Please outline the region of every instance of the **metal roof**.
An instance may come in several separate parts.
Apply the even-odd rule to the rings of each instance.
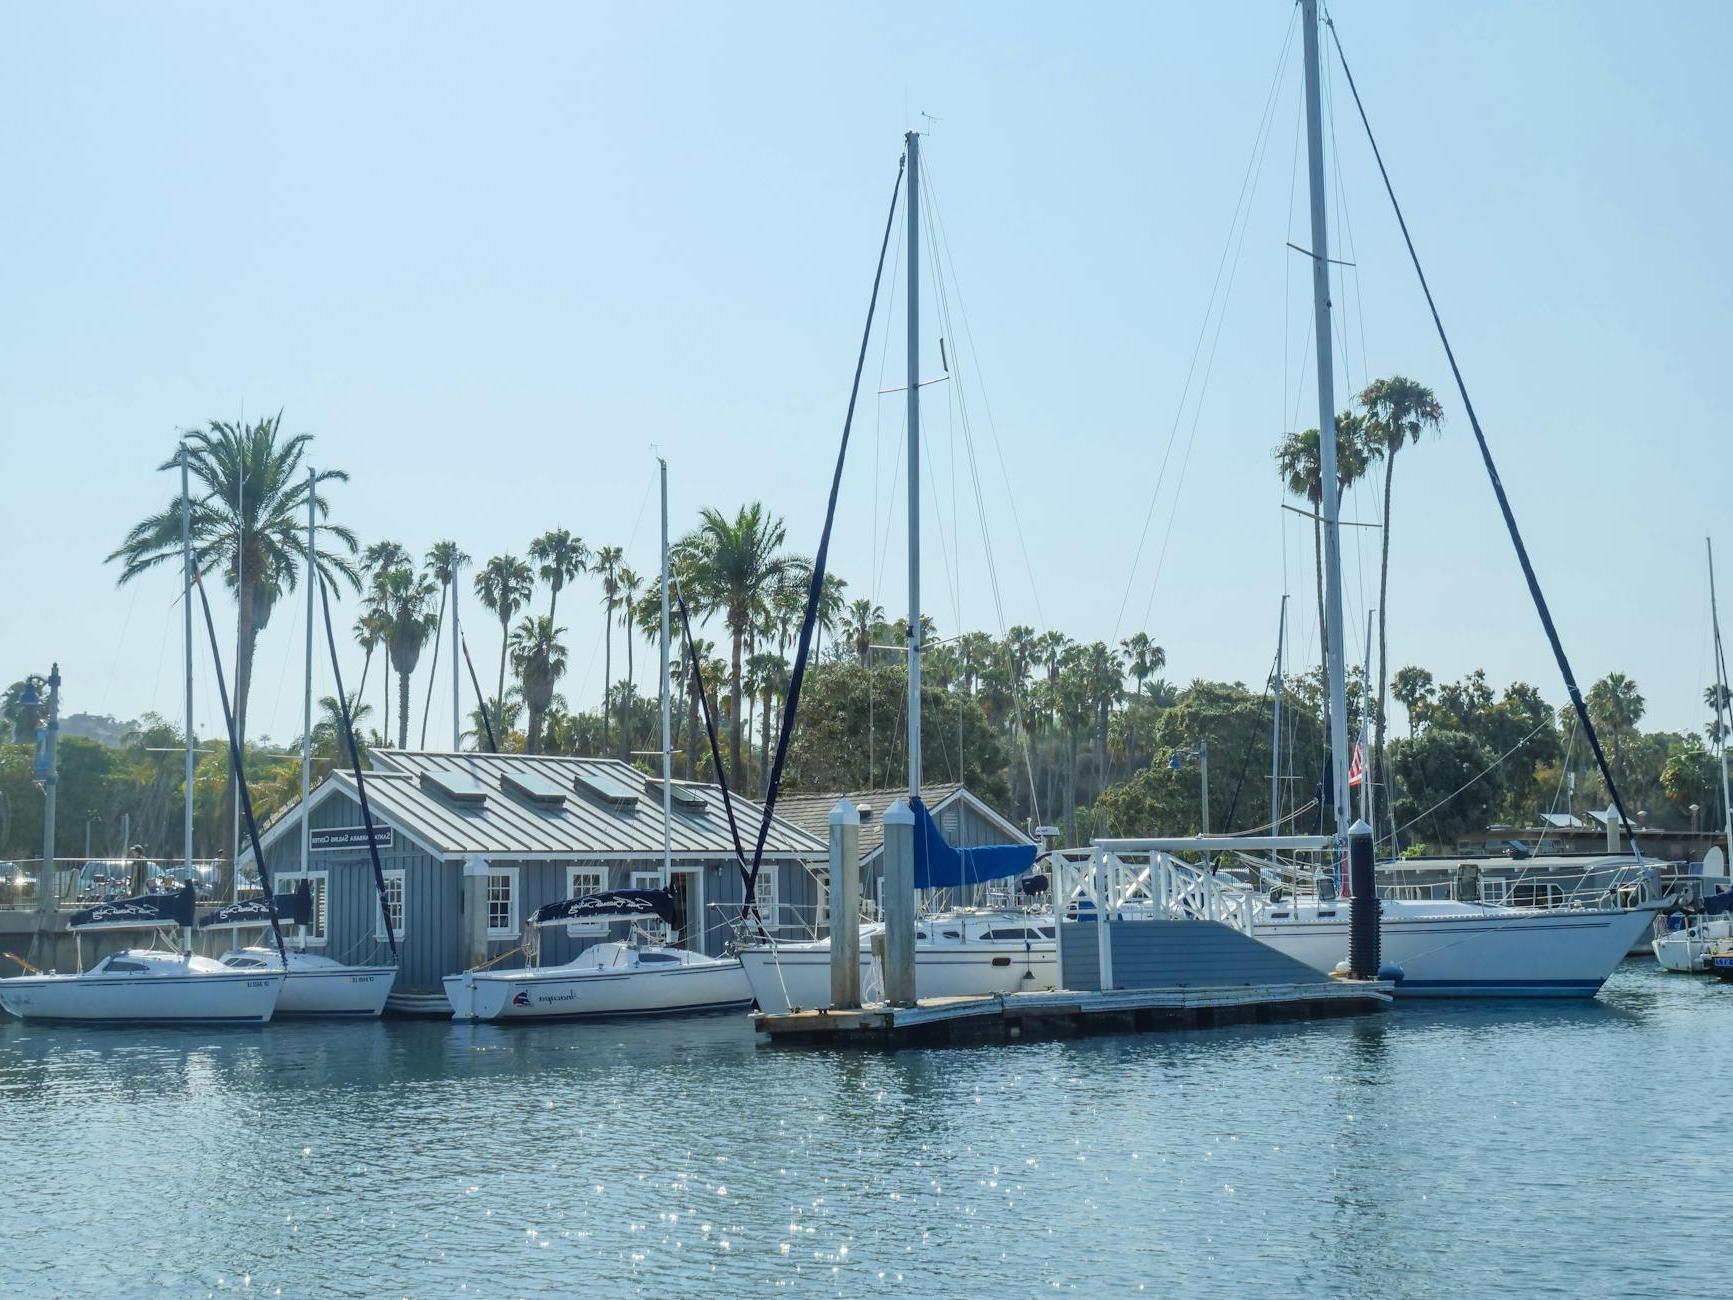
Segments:
[[[476,853],[493,859],[660,856],[663,826],[661,798],[645,795],[627,809],[591,794],[590,785],[644,790],[644,773],[615,759],[538,755],[422,752],[376,749],[370,753],[373,770],[365,775],[367,797],[375,819],[391,823],[432,852],[449,857]],[[733,845],[719,786],[676,782],[703,802],[690,810],[675,802],[672,817],[672,854],[684,858],[733,858]],[[828,844],[781,817],[774,817],[766,840],[765,855],[806,860],[824,858]],[[423,774],[463,773],[486,790],[481,803],[460,802],[441,794],[437,783]],[[731,800],[742,843],[750,855],[762,817],[761,807],[735,795]],[[557,807],[501,784],[507,774],[533,785],[556,784],[572,793]],[[353,774],[339,768],[310,797],[315,805],[337,789],[354,798]],[[261,839],[267,845],[299,824],[293,805],[275,820]]]
[[[905,788],[814,794],[792,794],[781,796],[776,805],[776,817],[790,822],[828,844],[830,812],[839,799],[848,798],[861,812],[860,855],[864,862],[882,850],[883,836],[882,815],[893,803],[908,796]],[[1005,833],[1007,843],[1033,843],[1028,835],[959,782],[923,785],[921,795],[929,813],[937,820],[944,810],[959,798]]]

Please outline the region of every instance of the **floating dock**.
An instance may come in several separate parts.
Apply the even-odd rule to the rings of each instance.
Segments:
[[[879,1004],[849,1011],[816,1010],[752,1015],[755,1030],[773,1045],[890,1048],[973,1044],[1076,1037],[1094,1034],[1211,1028],[1240,1024],[1264,1024],[1375,1013],[1391,1004],[1391,982],[1321,979],[1305,983],[1015,993],[982,997],[938,998],[899,1008]]]

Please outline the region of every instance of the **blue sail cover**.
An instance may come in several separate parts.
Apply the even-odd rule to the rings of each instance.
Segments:
[[[1033,845],[1000,845],[959,848],[948,844],[922,801],[917,797],[909,801],[916,820],[914,882],[916,889],[953,888],[1028,873],[1034,865],[1038,849]]]
[[[162,926],[193,926],[196,898],[192,883],[187,883],[180,891],[166,893],[148,893],[112,902],[103,903],[74,912],[68,920],[72,928],[148,928]]]

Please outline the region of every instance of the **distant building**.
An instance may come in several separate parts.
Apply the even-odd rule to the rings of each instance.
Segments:
[[[654,886],[663,860],[662,782],[615,759],[468,753],[428,753],[375,749],[364,782],[400,950],[400,974],[389,1005],[395,1010],[437,1014],[447,1009],[440,980],[486,959],[521,966],[526,920],[544,903],[600,889]],[[309,798],[310,852],[303,870],[299,802],[280,813],[260,837],[275,889],[284,893],[306,878],[316,900],[308,944],[344,963],[373,964],[390,961],[354,777],[340,768],[313,790]],[[718,955],[730,937],[728,921],[739,913],[744,890],[718,786],[673,782],[673,888],[682,905],[681,945]],[[760,912],[775,931],[808,934],[828,844],[780,816],[771,821],[757,892]],[[543,964],[567,961],[594,939],[551,927],[539,934]],[[731,805],[748,855],[763,819],[760,807],[736,796]],[[484,876],[485,915],[464,915],[465,877]]]

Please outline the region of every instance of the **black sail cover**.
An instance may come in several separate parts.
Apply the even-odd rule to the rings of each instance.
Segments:
[[[197,921],[200,928],[246,925],[269,925],[273,914],[280,923],[307,925],[312,921],[312,896],[308,885],[304,880],[295,892],[269,899],[263,895],[234,902],[204,915]]]
[[[71,928],[151,928],[169,926],[192,927],[196,908],[196,893],[189,882],[178,891],[161,893],[147,893],[116,901],[102,903],[74,912],[68,920]]]
[[[676,900],[671,890],[621,889],[600,892],[547,904],[536,911],[531,923],[538,926],[568,923],[658,919],[672,926],[676,924]]]

